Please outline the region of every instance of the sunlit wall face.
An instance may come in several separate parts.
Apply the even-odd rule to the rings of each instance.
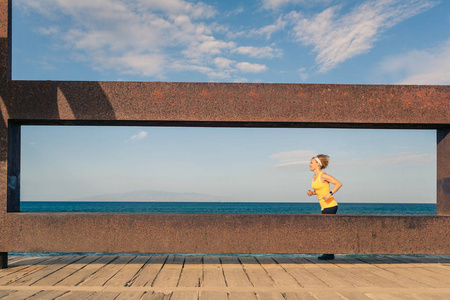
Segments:
[[[313,173],[309,169],[309,161],[315,154],[324,153],[330,156],[330,165],[325,171],[341,181],[343,186],[336,196],[339,202],[388,203],[436,203],[436,132],[432,130],[396,130],[265,128],[135,127],[56,126],[22,126],[21,159],[21,201],[43,200],[62,201],[78,199],[87,200],[104,199],[123,201],[116,193],[131,194],[140,191],[155,191],[185,194],[185,201],[196,201],[188,197],[191,193],[202,194],[202,201],[279,202],[313,202],[317,200],[307,196],[306,192],[310,187]]]

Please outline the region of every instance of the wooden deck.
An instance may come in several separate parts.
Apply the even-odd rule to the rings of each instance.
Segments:
[[[450,299],[450,257],[372,256],[350,257],[346,256],[340,257],[330,262],[321,262],[314,256],[237,256],[184,256],[178,255],[128,256],[105,255],[97,256],[9,257],[9,269],[0,270],[0,299],[56,299],[60,300],[75,299],[183,299],[240,300],[251,299],[256,300],[345,299]]]

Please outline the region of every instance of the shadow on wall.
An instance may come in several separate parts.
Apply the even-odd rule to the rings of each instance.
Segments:
[[[9,120],[37,121],[42,120],[48,121],[69,120],[116,120],[115,112],[109,100],[99,82],[67,82],[45,81],[16,81],[10,80],[10,57],[7,38],[0,38],[0,169],[0,186],[7,186],[7,194],[1,189],[0,196],[2,203],[7,197],[7,212],[20,212],[20,124],[9,124]],[[8,150],[8,138],[11,144]],[[6,161],[9,154],[10,162]]]
[[[37,120],[62,120],[61,115],[66,115],[68,114],[60,109],[67,109],[74,120],[115,120],[116,118],[113,108],[108,98],[102,88],[99,82],[68,82],[46,81],[14,81],[8,80],[7,65],[7,42],[4,37],[0,42],[0,97],[2,113],[0,116],[0,161],[5,161],[7,156],[7,126],[8,119]],[[57,102],[64,104],[62,108]]]

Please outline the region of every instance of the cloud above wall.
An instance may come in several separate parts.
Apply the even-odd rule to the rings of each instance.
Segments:
[[[165,80],[172,74],[183,72],[193,72],[206,76],[210,81],[223,80],[245,82],[257,74],[273,72],[284,73],[285,69],[277,70],[277,62],[296,51],[294,60],[280,62],[284,69],[293,66],[291,74],[304,82],[317,72],[325,73],[356,56],[368,53],[387,30],[408,19],[434,7],[440,1],[434,0],[375,0],[339,2],[343,5],[334,5],[337,1],[327,0],[310,1],[302,0],[255,0],[255,3],[239,7],[231,7],[229,11],[219,11],[218,4],[211,5],[201,1],[175,0],[97,0],[93,1],[33,0],[14,0],[14,5],[24,13],[44,15],[47,19],[34,31],[47,37],[52,37],[57,44],[54,48],[65,49],[65,56],[69,53],[78,60],[86,63],[102,74],[132,75],[160,80]],[[259,20],[247,26],[225,19],[245,13],[246,17],[250,15],[259,16]],[[426,54],[408,53],[410,61],[417,57],[427,59]],[[424,82],[434,74],[428,73],[416,79]],[[315,63],[311,66],[304,62],[312,54]],[[406,59],[403,66],[399,65],[399,70],[408,68]],[[247,11],[251,7],[257,8],[251,14]],[[416,77],[406,78],[406,82],[413,81]]]
[[[404,53],[388,57],[380,64],[381,75],[392,77],[394,82],[401,84],[420,84],[427,85],[429,84],[450,85],[450,39],[438,46],[422,50],[411,50]]]
[[[145,138],[146,138],[148,133],[145,131],[140,131],[138,134],[131,136],[129,140],[132,141],[136,141],[141,140]]]
[[[343,12],[342,6],[334,6],[327,8],[321,12],[312,16],[306,16],[301,13],[294,11],[285,17],[293,24],[293,33],[295,40],[304,45],[313,47],[313,52],[317,53],[316,60],[320,72],[324,73],[336,67],[340,64],[353,57],[366,53],[373,48],[380,35],[385,31],[401,22],[425,11],[435,6],[439,2],[430,0],[368,0],[354,7],[349,12]]]
[[[325,3],[329,3],[333,1],[331,0],[316,0],[312,1],[306,0],[261,0],[262,8],[268,10],[277,10],[283,7],[285,7],[289,5],[293,5],[310,6]]]
[[[290,151],[275,153],[269,157],[279,162],[271,168],[274,170],[300,170],[305,168],[310,162],[312,157],[314,157],[317,153],[313,150],[293,150],[295,151]]]
[[[338,166],[345,167],[359,167],[380,166],[389,165],[412,164],[425,164],[432,163],[436,161],[436,156],[428,153],[406,152],[401,152],[397,153],[391,153],[383,155],[366,158],[354,158],[351,160],[335,164]]]
[[[364,158],[358,157],[352,158],[351,160],[341,161],[337,161],[333,166],[341,168],[356,167],[366,167],[379,166],[409,164],[428,164],[436,161],[436,156],[428,153],[408,152],[400,152],[396,153],[390,153],[382,155]],[[309,165],[311,158],[318,154],[312,150],[294,150],[296,151],[291,151],[276,153],[269,157],[279,162],[272,167],[272,170],[285,171],[295,171],[308,170],[307,167]]]
[[[69,51],[76,52],[78,57],[91,63],[95,69],[103,72],[116,71],[120,74],[130,74],[142,76],[153,76],[163,80],[168,72],[193,71],[207,75],[212,80],[228,79],[233,80],[241,80],[245,73],[258,73],[267,69],[266,64],[254,62],[255,59],[270,59],[282,57],[282,50],[270,46],[240,45],[235,41],[218,37],[221,28],[214,20],[218,13],[217,8],[199,1],[195,2],[180,0],[141,0],[121,1],[117,0],[75,1],[47,0],[18,0],[15,4],[26,10],[40,13],[47,16],[49,20],[56,20],[58,15],[67,17],[70,23],[38,28],[37,31],[44,35],[54,35]],[[217,57],[234,61],[224,70],[220,64],[215,64]]]

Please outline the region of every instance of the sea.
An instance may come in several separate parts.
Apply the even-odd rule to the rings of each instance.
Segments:
[[[98,202],[76,201],[21,201],[21,212],[77,212],[100,213],[175,213],[198,214],[216,214],[220,213],[227,214],[320,214],[320,207],[318,203],[287,203],[279,202],[275,203],[261,202],[128,202],[110,202],[104,201]],[[356,214],[360,215],[364,214],[387,215],[436,215],[436,204],[372,203],[339,203],[338,210],[338,214]]]

